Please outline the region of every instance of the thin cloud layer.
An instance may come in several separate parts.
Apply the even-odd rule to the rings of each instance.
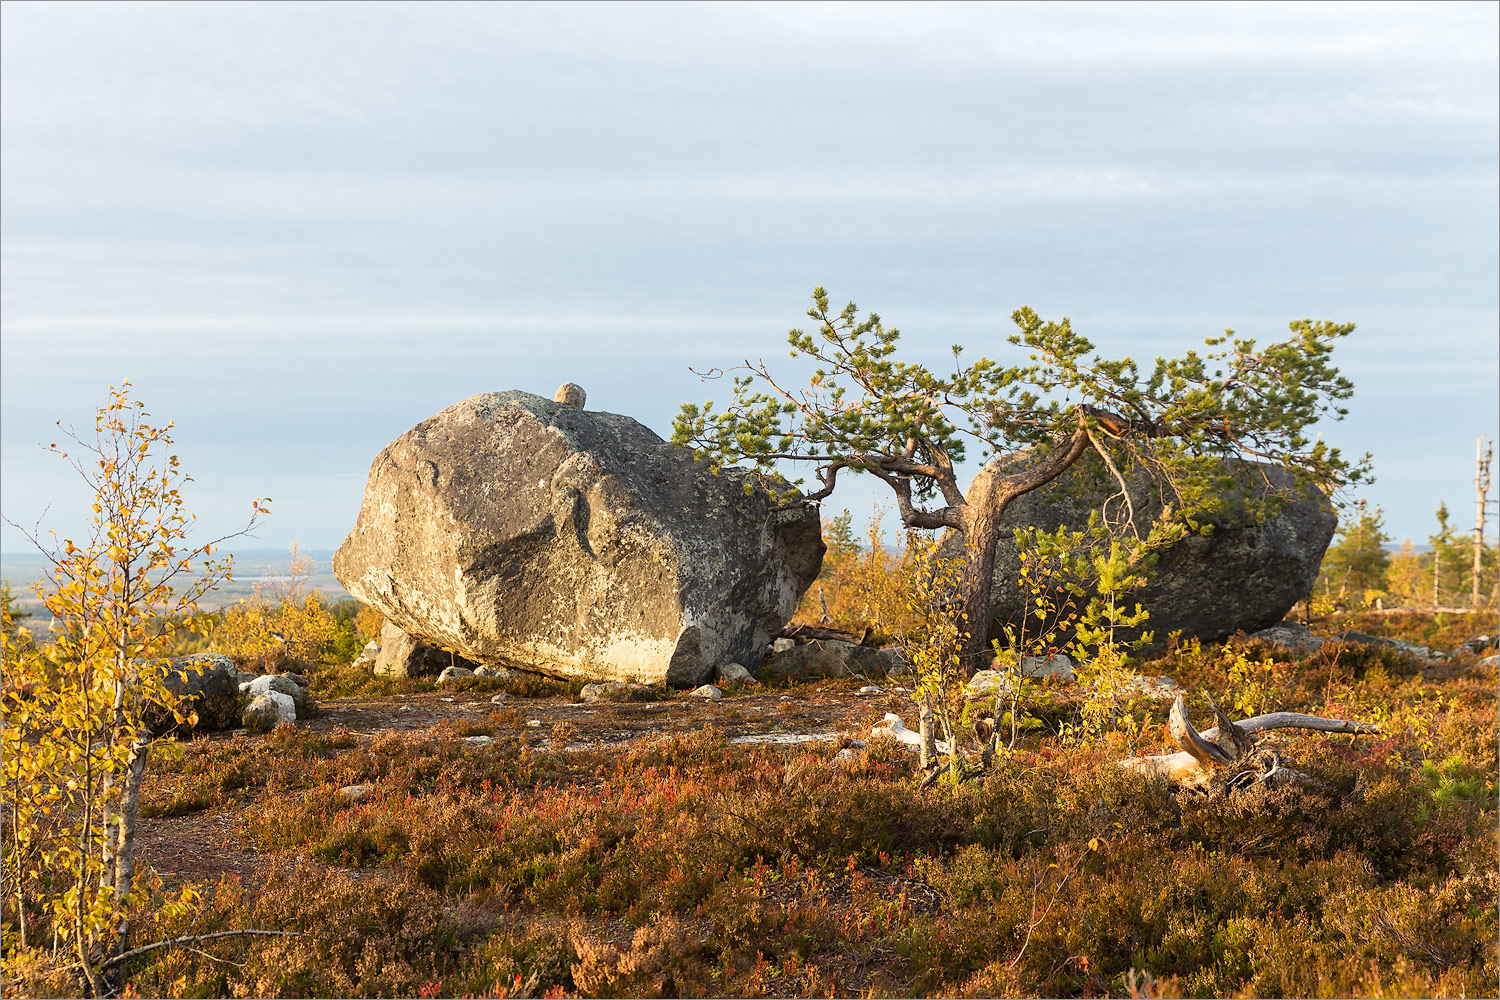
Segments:
[[[1148,356],[1181,350],[1226,327],[1267,340],[1301,315],[1361,324],[1339,352],[1358,389],[1350,419],[1324,436],[1390,470],[1370,492],[1396,534],[1426,535],[1437,500],[1466,501],[1474,436],[1496,432],[1499,25],[1494,5],[327,5],[6,5],[0,35],[0,373],[5,513],[26,524],[51,500],[59,530],[72,529],[71,482],[37,448],[57,419],[84,424],[108,385],[129,377],[156,414],[176,419],[204,522],[232,525],[252,495],[278,496],[264,542],[334,546],[352,523],[370,457],[414,422],[473,392],[516,387],[548,394],[565,379],[585,384],[593,406],[629,413],[665,433],[678,401],[724,394],[687,371],[780,352],[815,283],[900,325],[915,356],[939,360],[955,340],[976,353],[1002,353],[1010,310],[1024,303],[1073,321],[1104,350]]]

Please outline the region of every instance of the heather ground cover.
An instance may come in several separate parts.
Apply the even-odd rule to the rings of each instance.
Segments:
[[[1038,692],[1039,728],[981,779],[919,791],[909,751],[868,734],[883,711],[911,711],[906,694],[858,697],[856,681],[763,688],[707,706],[664,691],[657,701],[578,705],[568,685],[489,681],[437,692],[430,681],[380,681],[366,691],[332,665],[313,673],[321,714],[296,728],[183,742],[153,757],[144,788],[142,857],[169,886],[196,885],[200,906],[142,932],[151,939],[250,927],[295,932],[299,937],[228,937],[144,956],[131,963],[128,993],[171,996],[612,995],[1486,996],[1497,992],[1496,669],[1471,656],[1425,667],[1389,649],[1333,642],[1310,656],[1234,640],[1222,647],[1185,646],[1145,667],[1226,704],[1375,720],[1380,737],[1275,734],[1278,751],[1325,784],[1318,793],[1290,787],[1205,807],[1115,767],[1118,758],[1164,750],[1165,702],[1133,701],[1115,730],[1090,736],[1069,729],[1090,692],[1061,684]],[[1389,615],[1353,623],[1363,630],[1428,641],[1473,635],[1484,623]],[[34,978],[42,963],[7,962],[6,995],[66,994],[77,983]]]

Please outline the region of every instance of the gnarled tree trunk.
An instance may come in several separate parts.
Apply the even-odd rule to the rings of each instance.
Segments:
[[[1081,427],[1072,436],[1055,447],[1043,459],[1016,471],[1004,471],[998,460],[991,461],[976,475],[960,508],[966,544],[967,560],[962,597],[968,635],[963,648],[962,666],[971,673],[987,666],[989,661],[989,629],[992,612],[992,591],[1001,517],[1011,500],[1053,481],[1070,467],[1090,446],[1091,440],[1086,427]]]
[[[1000,518],[1004,508],[998,501],[995,487],[998,473],[992,465],[980,471],[969,491],[969,502],[964,508],[965,522],[966,565],[963,580],[962,601],[966,633],[960,665],[969,675],[985,667],[989,661],[989,644],[988,640],[992,601],[992,582],[994,577]]]

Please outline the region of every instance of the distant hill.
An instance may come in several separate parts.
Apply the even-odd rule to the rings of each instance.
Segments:
[[[286,549],[252,548],[233,552],[234,579],[209,594],[199,605],[205,610],[215,610],[249,597],[256,583],[285,573],[290,565],[290,555]],[[26,609],[40,605],[34,595],[33,584],[44,577],[46,562],[37,552],[0,552],[0,576],[18,598],[19,608]],[[307,549],[302,553],[316,562],[315,570],[305,585],[308,590],[317,589],[330,601],[350,597],[331,572],[332,550]]]

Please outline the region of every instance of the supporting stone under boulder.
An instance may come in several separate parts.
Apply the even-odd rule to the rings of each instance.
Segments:
[[[376,675],[398,678],[410,678],[439,675],[446,669],[455,666],[473,669],[475,664],[446,650],[438,649],[414,639],[388,621],[383,623],[379,649],[374,662],[373,671]]]
[[[816,578],[824,550],[816,508],[803,504],[781,509],[747,472],[728,468],[719,475],[629,417],[581,409],[582,390],[560,393],[565,403],[518,391],[476,395],[443,410],[392,442],[373,462],[358,522],[334,558],[334,572],[350,594],[377,609],[396,629],[420,643],[480,663],[509,665],[571,678],[698,686],[724,662],[758,663],[765,646],[791,616],[801,592]]]

